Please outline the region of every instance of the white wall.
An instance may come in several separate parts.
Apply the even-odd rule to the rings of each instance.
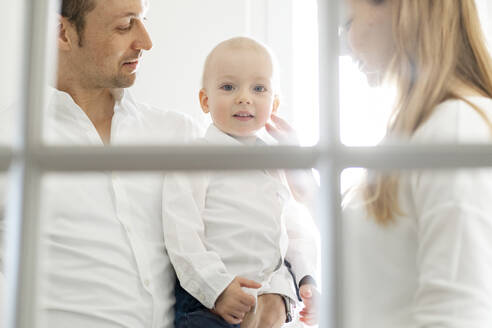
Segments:
[[[298,20],[300,13],[299,7],[308,0],[151,0],[148,25],[155,47],[145,56],[137,82],[132,90],[138,99],[161,108],[170,108],[184,111],[197,118],[204,118],[200,110],[197,97],[204,58],[214,45],[223,40],[236,35],[250,35],[270,45],[276,53],[280,63],[282,85],[281,114],[302,126],[306,126],[305,110],[311,111],[309,122],[314,122],[316,114],[310,110],[317,105],[311,100],[317,98],[315,93],[306,96],[306,91],[298,91],[306,82],[306,75],[301,64],[305,40],[298,34]],[[18,97],[21,76],[19,67],[22,56],[22,5],[24,1],[0,0],[3,17],[0,21],[0,40],[3,51],[0,51],[0,61],[3,65],[0,77],[0,109],[5,107]],[[477,0],[486,30],[486,34],[492,39],[492,5],[489,0]],[[312,56],[311,62],[316,61],[316,57]]]
[[[21,58],[23,42],[23,22],[21,18],[23,13],[23,1],[18,1],[0,0],[0,7],[2,11],[2,19],[0,19],[0,42],[1,46],[0,55],[0,63],[2,63],[0,72],[0,109],[4,108],[13,102],[17,97],[20,86],[21,77],[20,72]]]
[[[131,89],[138,100],[163,108],[183,111],[200,120],[205,120],[206,116],[200,112],[198,97],[203,61],[208,53],[217,43],[231,37],[240,35],[253,37],[270,45],[277,54],[281,67],[282,87],[283,94],[281,109],[286,117],[291,117],[292,91],[292,52],[293,48],[291,26],[292,0],[184,0],[174,1],[150,0],[148,28],[154,43],[153,49],[145,54],[136,84]],[[23,1],[0,0],[3,9],[3,18],[0,22],[0,30],[1,42],[8,51],[0,51],[0,60],[3,64],[0,80],[0,109],[5,108],[20,96],[19,92],[21,79],[20,68],[22,58],[23,34],[22,29]]]

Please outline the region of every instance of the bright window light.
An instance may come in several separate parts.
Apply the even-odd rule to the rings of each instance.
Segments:
[[[303,1],[293,1],[293,67],[293,117],[292,124],[298,133],[301,146],[308,146],[315,145],[319,139],[319,90],[318,81],[319,81],[318,48],[317,0],[305,0]]]
[[[492,22],[491,24],[490,20],[492,17],[492,5],[489,0],[476,0],[477,7],[479,14],[480,18],[488,44],[490,50],[492,50]]]
[[[366,78],[349,56],[340,57],[340,99],[341,141],[345,144],[351,146],[373,146],[380,142],[384,136],[386,129],[386,124],[391,111],[395,96],[395,92],[391,89],[382,87],[378,88],[373,88],[369,87]]]

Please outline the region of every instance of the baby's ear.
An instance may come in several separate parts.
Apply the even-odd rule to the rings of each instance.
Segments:
[[[276,113],[279,106],[280,102],[278,95],[275,95],[272,108],[272,113]]]
[[[205,113],[209,113],[208,100],[208,96],[206,91],[205,88],[202,88],[199,93],[199,98],[201,107],[203,112]]]

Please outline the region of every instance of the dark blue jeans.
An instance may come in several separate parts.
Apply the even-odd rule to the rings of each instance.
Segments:
[[[176,328],[240,328],[240,324],[230,324],[228,323],[218,315],[214,314],[191,295],[182,288],[177,280],[175,290],[176,301],[175,308],[175,319],[174,323]]]

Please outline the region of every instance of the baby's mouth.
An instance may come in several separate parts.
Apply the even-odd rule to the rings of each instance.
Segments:
[[[237,117],[249,117],[253,118],[254,116],[252,114],[246,113],[237,113],[232,116]]]
[[[234,114],[233,113],[233,117],[238,120],[243,121],[247,121],[255,117],[251,113],[244,111],[242,111]]]

